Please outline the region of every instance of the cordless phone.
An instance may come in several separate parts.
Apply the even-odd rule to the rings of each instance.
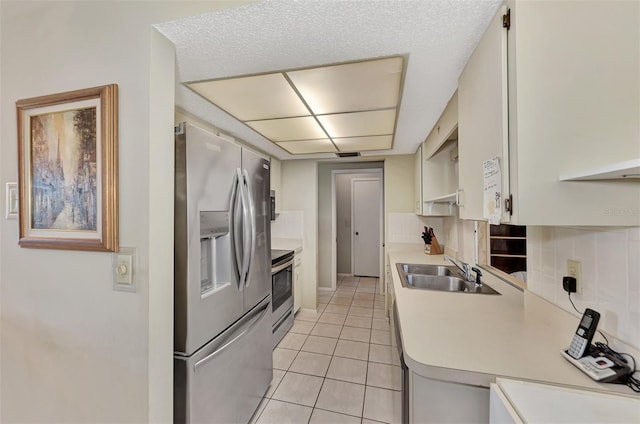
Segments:
[[[629,367],[626,360],[619,354],[615,353],[607,346],[599,342],[594,346],[590,345],[594,335],[600,318],[600,314],[594,310],[586,309],[579,324],[575,334],[568,349],[561,352],[566,359],[594,380],[600,382],[620,383],[624,384],[633,372]]]
[[[600,318],[600,314],[593,310],[587,308],[584,313],[574,336],[568,349],[568,354],[575,359],[579,359],[586,355],[588,352]]]

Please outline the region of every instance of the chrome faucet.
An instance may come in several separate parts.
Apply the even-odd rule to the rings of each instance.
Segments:
[[[464,276],[467,281],[472,281],[470,273],[471,273],[471,266],[467,263],[466,263],[462,261],[459,262],[463,265],[462,266],[457,263],[455,259],[449,256],[445,255],[443,260],[447,261],[447,260],[451,262],[462,272]]]

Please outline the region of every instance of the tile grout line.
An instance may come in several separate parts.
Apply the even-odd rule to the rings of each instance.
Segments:
[[[370,349],[372,344],[380,345],[376,343],[372,343],[373,329],[373,315],[375,312],[375,292],[372,301],[374,306],[366,308],[372,310],[372,316],[368,317],[353,315],[355,317],[370,320],[370,327],[359,327],[351,325],[346,325],[346,317],[349,316],[349,312],[354,305],[355,295],[360,287],[361,281],[360,277],[356,277],[358,281],[350,297],[347,314],[341,325],[337,324],[321,322],[319,321],[320,317],[313,321],[309,321],[301,319],[298,321],[309,322],[313,324],[309,333],[302,333],[290,332],[297,335],[304,336],[304,340],[299,349],[293,349],[282,347],[279,349],[291,350],[297,352],[286,370],[277,369],[285,373],[274,389],[273,395],[281,385],[287,373],[291,373],[305,375],[315,377],[322,378],[322,383],[315,399],[314,404],[311,408],[311,413],[307,422],[310,423],[313,414],[316,409],[342,415],[360,419],[361,422],[365,419],[364,414],[367,387],[374,387],[379,388],[376,386],[368,386],[368,373],[370,362],[378,363],[370,359],[371,354]],[[340,340],[347,342],[358,343],[365,343],[358,340],[341,339],[342,333],[346,327],[351,328],[358,328],[362,330],[369,329],[369,338],[367,344],[367,353],[365,377],[364,384],[351,381],[341,380],[327,377],[330,368],[335,358],[341,358],[359,361],[360,359],[340,356],[336,355],[337,345]],[[360,386],[364,386],[365,390],[360,417],[347,413],[334,411],[317,407],[320,395],[327,379],[343,383],[355,384]],[[299,356],[300,352],[304,352],[314,354],[330,357],[329,365],[326,372],[321,376],[291,370],[292,365]],[[312,335],[316,337],[335,339],[336,343],[330,355],[325,353],[313,352],[309,352],[302,350],[304,345]],[[340,327],[337,338],[311,334],[319,324],[332,325]],[[271,400],[306,407],[310,406],[264,396],[266,402],[262,410],[254,422],[258,422]],[[320,316],[326,312],[326,307],[331,304],[331,300],[340,297],[345,298],[339,295],[337,289],[331,296],[328,303],[324,306],[323,311],[319,314]],[[374,422],[382,422],[365,418]],[[368,293],[368,291],[363,291],[359,293]],[[362,305],[357,307],[364,308]],[[381,390],[386,388],[380,387]],[[386,389],[394,391],[393,389]]]
[[[370,332],[369,339],[367,355],[367,368],[365,376],[365,388],[363,402],[362,409],[361,413],[362,417],[361,421],[365,419],[364,413],[366,402],[368,375],[370,359],[371,351],[371,341],[373,330],[373,316],[372,318],[372,323],[371,321],[372,328]],[[374,295],[374,303],[375,301],[375,293]]]

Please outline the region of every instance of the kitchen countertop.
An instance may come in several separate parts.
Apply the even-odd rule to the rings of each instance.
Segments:
[[[302,239],[278,238],[271,238],[271,249],[289,250],[293,250],[297,255],[302,251],[303,243]]]
[[[627,386],[596,383],[563,358],[560,353],[568,346],[578,324],[578,319],[560,308],[526,290],[516,288],[487,272],[483,272],[483,280],[502,295],[486,295],[419,290],[402,287],[396,263],[414,263],[452,265],[443,259],[443,255],[425,255],[421,245],[404,245],[389,245],[387,251],[391,267],[393,289],[398,309],[405,361],[411,370],[423,377],[484,387],[488,387],[498,377],[534,381],[629,394],[634,394]],[[631,351],[636,359],[640,358],[637,351]]]

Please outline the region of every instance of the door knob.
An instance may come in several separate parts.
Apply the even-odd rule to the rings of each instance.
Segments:
[[[356,232],[355,234],[356,236],[359,235],[359,232]]]

